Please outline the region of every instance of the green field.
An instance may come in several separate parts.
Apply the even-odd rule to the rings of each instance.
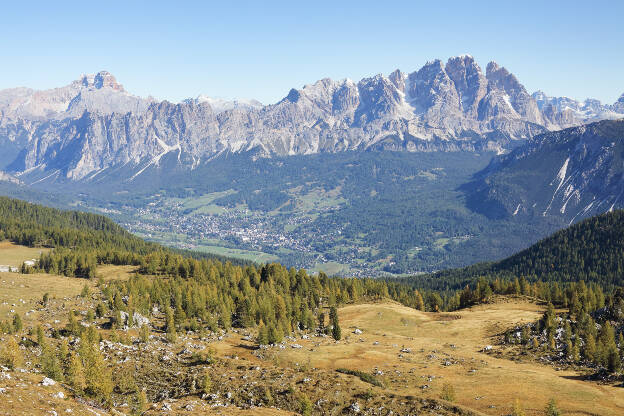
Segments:
[[[260,263],[274,262],[278,260],[278,256],[256,251],[238,249],[219,246],[207,245],[197,245],[194,249],[201,252],[209,253],[224,256]]]

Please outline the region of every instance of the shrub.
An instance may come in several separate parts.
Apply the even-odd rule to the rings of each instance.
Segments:
[[[300,413],[304,416],[308,416],[312,415],[313,407],[313,405],[310,399],[305,394],[301,394],[300,399],[299,397]]]
[[[551,398],[546,407],[545,411],[545,415],[548,416],[560,416],[561,414],[557,407],[556,408],[556,403],[554,399]]]
[[[441,399],[451,402],[455,402],[455,391],[453,385],[449,383],[445,383],[442,388],[442,390],[440,396]]]
[[[354,370],[343,368],[338,368],[336,371],[340,373],[351,375],[355,376],[359,378],[363,381],[378,387],[383,387],[383,383],[374,376],[368,373],[363,372],[358,370]]]

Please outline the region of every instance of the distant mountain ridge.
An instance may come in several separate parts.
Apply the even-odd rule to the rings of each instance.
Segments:
[[[106,71],[102,71],[96,74],[83,75],[68,85],[63,87],[39,91],[26,88],[15,88],[0,91],[0,125],[5,125],[12,121],[20,120],[39,121],[72,117],[79,117],[86,111],[90,111],[102,113],[111,113],[144,112],[155,99],[149,98],[143,98],[129,94],[117,81],[113,75]]]
[[[624,119],[602,121],[536,136],[507,155],[497,157],[472,183],[465,186],[472,207],[490,217],[504,217],[528,215],[535,216],[555,215],[563,217],[571,223],[576,220],[624,206]]]
[[[43,91],[35,91],[22,88],[0,91],[0,143],[8,150],[0,160],[9,172],[26,182],[80,180],[84,181],[122,166],[128,171],[127,181],[158,167],[163,157],[175,158],[180,168],[191,169],[219,154],[227,152],[253,152],[260,156],[305,154],[351,150],[440,151],[505,151],[515,140],[525,140],[542,133],[597,119],[624,116],[624,98],[610,107],[586,102],[573,114],[556,100],[541,95],[532,97],[512,73],[492,61],[487,65],[485,73],[469,54],[449,59],[445,64],[438,60],[428,62],[419,70],[408,74],[397,70],[387,76],[377,75],[360,81],[323,79],[300,89],[293,89],[279,102],[265,106],[254,100],[227,101],[201,96],[176,104],[137,97],[130,94],[106,71],[83,77],[65,87]]]

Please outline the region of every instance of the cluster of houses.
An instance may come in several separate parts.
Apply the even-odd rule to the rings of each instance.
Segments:
[[[19,272],[19,268],[14,266],[6,265],[0,265],[0,272]],[[36,259],[32,259],[30,260],[26,260],[22,263],[26,266],[31,267],[35,266],[37,260]]]

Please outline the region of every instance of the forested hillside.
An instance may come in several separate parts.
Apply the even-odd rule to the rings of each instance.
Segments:
[[[584,280],[590,282],[596,282],[607,286],[622,285],[624,277],[624,209],[603,214],[588,219],[580,223],[560,231],[528,248],[494,265],[493,271],[505,271],[517,275],[526,276],[533,280],[538,279],[552,281],[573,281]]]
[[[444,271],[438,273],[410,278],[416,286],[439,290],[459,289],[480,276],[484,276],[490,279],[522,277],[532,282],[538,281],[563,283],[581,281],[597,283],[606,289],[621,285],[624,281],[624,210],[618,210],[590,218],[545,238],[527,249],[496,263],[482,263],[463,268]]]

